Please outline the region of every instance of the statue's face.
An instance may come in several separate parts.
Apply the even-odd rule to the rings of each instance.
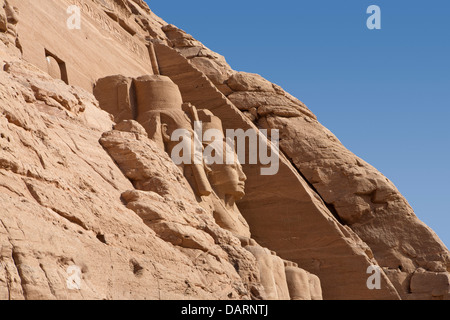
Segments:
[[[187,141],[191,140],[194,135],[192,127],[189,119],[187,115],[183,111],[179,110],[171,111],[162,112],[160,116],[161,118],[162,136],[163,134],[164,142],[166,143],[169,155],[170,155],[173,147],[179,143],[179,141],[172,141],[172,135],[175,130],[181,129],[185,130],[186,139],[182,141]]]
[[[214,164],[210,165],[211,172],[209,174],[210,181],[213,187],[220,193],[233,196],[237,200],[242,199],[245,195],[245,182],[247,178],[242,169],[242,167],[238,161],[235,154],[235,160],[233,164]]]
[[[192,125],[188,117],[183,110],[172,110],[170,111],[161,112],[161,123],[167,128],[165,133],[170,137],[175,130],[179,129],[183,129],[193,133]]]

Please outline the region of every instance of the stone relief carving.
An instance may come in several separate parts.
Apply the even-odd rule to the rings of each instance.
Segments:
[[[211,139],[203,139],[203,144],[204,148],[210,148],[217,153],[213,157],[222,161],[213,161],[207,157],[206,162],[208,177],[216,196],[220,201],[215,198],[213,200],[215,221],[222,227],[230,231],[238,236],[250,237],[250,228],[236,205],[236,201],[242,199],[245,195],[245,182],[247,179],[239,162],[235,151],[227,147],[221,120],[215,116],[208,110],[198,110],[198,119],[202,124],[202,135],[207,138],[205,134],[208,130],[213,129],[219,135]],[[227,155],[234,160],[230,165],[226,162]],[[207,155],[211,153],[206,152]]]
[[[298,264],[288,261],[284,261],[285,267],[286,277],[290,296],[292,300],[322,300],[322,292],[319,278],[298,267]]]
[[[129,25],[128,22],[118,17],[129,14],[127,7],[115,2],[95,1],[101,7],[99,8],[90,1],[82,0],[70,0],[71,3],[81,8],[82,13],[88,16],[95,21],[100,31],[102,31],[109,36],[118,41],[129,50],[137,57],[143,61],[148,61],[148,51],[146,47],[138,42],[133,36],[137,33],[134,28]]]
[[[195,139],[190,119],[182,108],[183,103],[182,98],[177,86],[168,78],[163,76],[151,75],[134,79],[134,83],[136,90],[137,112],[137,121],[145,128],[148,133],[150,138],[153,140],[171,156],[174,147],[181,143],[178,141],[172,141],[171,137],[176,130],[183,129],[188,136],[182,141],[194,147],[193,139]],[[205,167],[201,164],[196,164],[192,158],[190,164],[179,164],[179,167],[193,187],[199,197],[210,195],[212,190],[206,176]],[[194,152],[190,153],[194,156]]]

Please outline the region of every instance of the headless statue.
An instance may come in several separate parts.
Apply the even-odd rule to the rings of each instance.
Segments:
[[[284,261],[285,264],[286,276],[288,286],[290,295],[292,300],[322,300],[322,292],[319,278],[298,267],[298,264],[288,261]]]
[[[242,246],[253,255],[256,259],[259,271],[260,271],[260,280],[265,290],[266,298],[268,300],[290,300],[290,296],[286,276],[284,263],[282,259],[277,256],[274,252],[260,246],[255,240],[247,238],[240,238]]]

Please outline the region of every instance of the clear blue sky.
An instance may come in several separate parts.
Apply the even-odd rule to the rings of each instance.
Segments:
[[[394,182],[413,207],[418,217],[434,229],[446,245],[450,248],[450,207],[448,202],[450,195],[450,0],[421,1],[391,0],[291,0],[265,1],[261,0],[219,1],[206,0],[186,1],[149,0],[150,8],[166,21],[184,29],[211,49],[223,55],[235,70],[257,73],[277,84],[304,102],[318,117],[320,122],[330,129],[350,150],[373,165]],[[379,5],[382,13],[382,30],[367,30],[366,21],[369,16],[366,12],[368,5]]]

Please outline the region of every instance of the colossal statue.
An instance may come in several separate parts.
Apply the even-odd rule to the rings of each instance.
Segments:
[[[237,207],[236,201],[242,199],[245,195],[245,182],[247,178],[244,173],[233,148],[228,145],[224,137],[222,123],[220,119],[212,114],[210,110],[198,110],[198,119],[202,126],[202,140],[205,151],[204,154],[208,177],[216,196],[220,199],[220,202],[214,201],[214,216],[217,223],[222,227],[241,237],[250,237],[250,232],[248,224]],[[233,160],[230,162],[226,158]]]
[[[196,138],[193,132],[191,121],[185,112],[182,107],[183,103],[181,94],[178,88],[168,77],[156,75],[147,75],[133,80],[136,98],[136,119],[146,130],[150,138],[154,141],[171,156],[173,149],[181,142],[172,140],[173,133],[177,130],[183,129],[186,135],[181,141],[192,147],[196,144],[192,143]],[[212,190],[207,178],[203,164],[196,163],[192,157],[190,163],[177,163],[194,189],[199,197],[210,195]],[[195,157],[195,153],[193,149],[190,156]]]
[[[298,264],[288,261],[284,261],[287,282],[291,299],[294,300],[322,300],[322,291],[320,282],[319,278],[315,275],[311,274],[304,270],[298,267]]]
[[[271,252],[271,257],[273,261],[273,266],[274,266],[273,270],[276,286],[278,296],[278,300],[291,300],[290,294],[289,292],[285,269],[284,260],[277,256],[276,252],[272,251]]]
[[[242,246],[255,257],[260,274],[260,279],[265,291],[265,299],[272,300],[322,300],[322,292],[320,280],[317,276],[310,273],[298,267],[298,264],[281,259],[275,252],[261,246],[253,239],[240,237]]]
[[[168,77],[157,75],[149,75],[136,78],[130,78],[118,75],[99,79],[94,88],[94,94],[99,101],[100,107],[113,115],[116,122],[127,120],[135,120],[140,123],[149,136],[161,149],[166,151],[178,166],[196,193],[199,204],[212,210],[216,223],[239,238],[243,247],[255,257],[260,274],[260,279],[265,292],[264,298],[271,300],[308,299],[321,299],[320,282],[318,278],[297,267],[294,263],[284,261],[274,252],[259,245],[251,236],[249,225],[235,203],[245,196],[245,183],[247,179],[237,156],[233,142],[226,139],[221,119],[208,110],[204,109],[197,110],[191,103],[184,103],[178,87]],[[178,163],[177,157],[184,159]],[[188,154],[186,158],[184,152]]]
[[[288,286],[287,274],[285,270],[285,264],[284,260],[277,256],[275,252],[261,246],[253,239],[240,237],[240,240],[243,247],[255,257],[260,274],[260,280],[265,290],[265,298],[269,300],[291,300],[290,289]],[[309,288],[307,288],[308,292],[309,294]]]
[[[132,79],[118,75],[99,79],[94,88],[94,94],[99,101],[101,108],[113,114],[116,122],[127,120],[135,120],[143,126],[152,140],[163,150],[172,156],[176,154],[180,158],[185,158],[182,150],[190,150],[189,161],[176,163],[196,193],[199,204],[213,208],[215,220],[223,228],[231,232],[237,236],[250,237],[249,226],[239,211],[235,202],[243,197],[246,177],[234,151],[226,149],[221,121],[210,112],[205,110],[197,111],[195,107],[189,104],[184,104],[178,87],[168,77],[156,75],[148,75]],[[220,156],[229,156],[233,161],[229,165],[225,162],[210,163],[206,166],[203,160],[203,148],[215,147]],[[200,120],[203,124],[203,129],[216,129],[220,136],[213,141],[200,141],[205,131],[194,132],[194,124]],[[200,160],[195,149],[196,145],[200,147]]]
[[[256,259],[258,268],[260,273],[260,279],[261,283],[264,288],[266,294],[265,299],[270,300],[278,300],[277,284],[276,284],[274,268],[274,261],[271,253],[268,249],[264,248],[257,244],[255,240],[247,238],[241,238],[241,242],[243,247],[253,255]]]

